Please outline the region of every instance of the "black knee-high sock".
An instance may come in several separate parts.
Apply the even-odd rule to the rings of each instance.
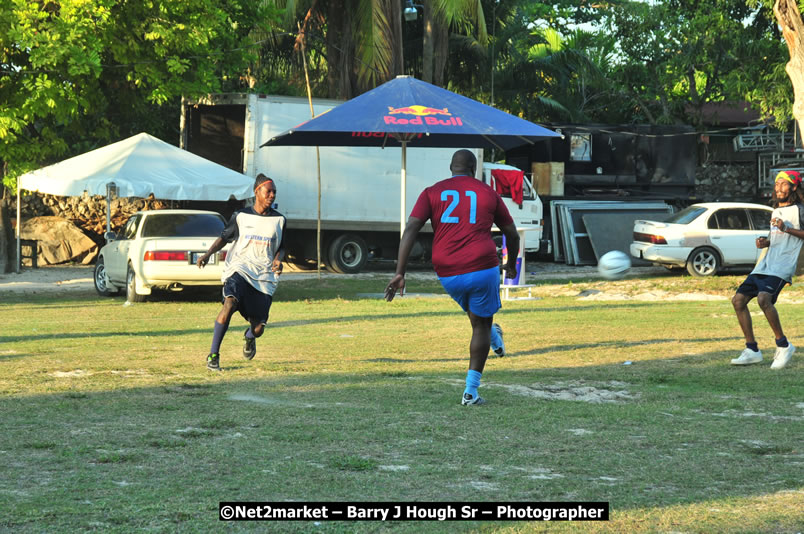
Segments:
[[[228,325],[221,324],[215,321],[214,326],[214,330],[212,343],[210,351],[211,354],[218,354],[219,352],[221,343],[228,328]]]

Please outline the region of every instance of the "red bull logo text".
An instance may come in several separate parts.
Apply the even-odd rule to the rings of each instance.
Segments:
[[[399,108],[388,107],[388,114],[384,116],[385,124],[408,125],[406,124],[417,125],[427,124],[429,125],[462,126],[463,124],[460,117],[453,117],[446,107],[441,109],[418,105],[413,105]],[[414,115],[414,118],[408,118],[398,117],[395,115]],[[436,116],[448,116],[449,118],[440,118]]]

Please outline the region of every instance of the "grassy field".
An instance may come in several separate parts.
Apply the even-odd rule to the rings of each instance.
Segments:
[[[219,304],[211,294],[185,295],[125,307],[123,298],[103,299],[92,294],[48,296],[0,295],[0,460],[1,530],[11,532],[208,532],[225,530],[265,532],[695,532],[792,533],[804,531],[804,330],[804,289],[786,288],[778,307],[789,338],[803,347],[785,371],[771,371],[773,337],[762,315],[754,316],[765,363],[738,369],[727,364],[744,346],[728,299],[744,274],[701,281],[671,273],[651,280],[608,283],[585,280],[547,284],[534,289],[540,300],[507,301],[496,319],[504,327],[509,357],[488,360],[481,390],[488,405],[468,408],[459,405],[468,358],[469,323],[452,301],[442,296],[408,297],[389,303],[359,294],[382,292],[388,275],[361,280],[332,279],[281,283],[254,361],[241,358],[243,320],[236,316],[221,350],[222,373],[208,372],[204,365]],[[470,522],[219,522],[217,515],[219,501],[608,501],[612,518],[606,523]],[[409,281],[409,293],[443,294],[437,283]],[[673,300],[684,292],[721,296],[715,300]]]

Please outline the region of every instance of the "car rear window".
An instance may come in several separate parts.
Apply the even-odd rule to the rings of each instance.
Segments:
[[[152,214],[145,218],[141,234],[142,237],[202,237],[219,236],[225,224],[223,217],[216,214]]]
[[[755,230],[770,230],[770,220],[772,212],[766,210],[752,209],[748,209],[749,213],[751,217],[753,224]]]
[[[720,209],[708,220],[708,228],[712,229],[731,230],[750,230],[750,226],[748,220],[745,210],[740,208],[738,209],[730,208],[732,209]]]
[[[694,220],[707,210],[706,208],[699,206],[690,206],[674,214],[664,222],[668,223],[683,224],[688,224]]]

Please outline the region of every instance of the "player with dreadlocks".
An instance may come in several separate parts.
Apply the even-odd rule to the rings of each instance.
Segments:
[[[731,360],[732,365],[748,365],[761,362],[763,358],[754,335],[751,316],[746,305],[755,296],[776,338],[776,349],[771,369],[782,369],[788,364],[795,350],[794,345],[788,341],[783,331],[775,304],[779,294],[784,286],[791,283],[796,270],[799,255],[804,239],[804,197],[800,172],[795,171],[782,171],[776,175],[769,236],[757,238],[756,243],[757,248],[768,248],[767,252],[737,291],[731,300],[746,341],[746,347],[739,357]]]

